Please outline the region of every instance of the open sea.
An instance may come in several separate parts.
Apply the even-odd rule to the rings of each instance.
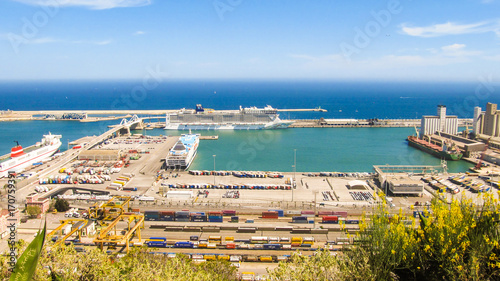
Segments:
[[[437,104],[447,105],[448,115],[456,115],[461,118],[472,118],[474,106],[481,106],[484,110],[487,102],[500,103],[500,95],[493,94],[500,85],[483,85],[479,83],[409,83],[367,82],[241,81],[167,81],[158,85],[145,84],[141,81],[82,81],[76,82],[16,82],[0,83],[0,110],[78,110],[105,109],[116,110],[193,108],[200,102],[205,108],[222,109],[238,109],[240,105],[244,107],[270,105],[278,109],[311,108],[321,107],[328,110],[328,113],[314,112],[282,112],[280,118],[286,119],[351,118],[359,119],[374,118],[407,119],[436,114]],[[374,165],[440,165],[440,160],[407,145],[405,138],[415,132],[413,128],[298,128],[282,130],[243,131],[197,131],[202,134],[219,135],[219,140],[201,140],[197,157],[191,169],[213,169],[215,156],[216,170],[259,170],[292,171],[295,149],[297,160],[297,172],[320,171],[371,172]],[[81,123],[77,121],[30,121],[0,122],[0,154],[8,154],[15,140],[26,147],[40,140],[48,132],[63,135],[61,150],[67,150],[67,142],[89,135],[97,135],[107,130],[108,125],[120,123],[116,120],[96,123]],[[454,172],[466,171],[471,165],[464,161],[448,162],[449,171]],[[134,132],[151,135],[178,135],[184,132],[156,130]]]

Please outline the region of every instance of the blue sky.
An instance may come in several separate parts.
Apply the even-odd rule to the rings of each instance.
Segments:
[[[141,79],[153,73],[172,79],[281,79],[374,80],[475,81],[481,76],[498,81],[500,69],[500,0],[465,0],[461,1],[397,0],[380,1],[324,0],[307,1],[287,0],[197,0],[1,0],[0,5],[0,80],[107,79]]]

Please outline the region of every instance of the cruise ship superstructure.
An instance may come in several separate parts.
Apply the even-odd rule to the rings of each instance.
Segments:
[[[49,133],[48,135],[44,135],[43,139],[34,146],[28,147],[25,151],[19,143],[11,149],[10,158],[4,161],[0,162],[0,177],[6,177],[10,171],[19,172],[35,163],[40,162],[50,157],[58,150],[61,145],[61,140],[60,142],[61,135],[53,135]]]
[[[277,110],[269,105],[263,108],[252,107],[244,108],[240,106],[239,110],[216,111],[205,109],[198,103],[195,110],[182,109],[177,112],[166,115],[166,124],[165,129],[174,130],[248,130],[275,129],[286,128],[293,123],[293,121],[281,120],[277,114]]]
[[[190,165],[194,159],[196,155],[199,142],[199,134],[183,134],[177,142],[169,152],[165,160],[166,167],[172,169],[187,169]]]

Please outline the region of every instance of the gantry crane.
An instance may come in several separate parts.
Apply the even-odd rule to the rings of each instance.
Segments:
[[[106,221],[110,221],[115,220],[118,216],[123,214],[129,211],[130,207],[130,202],[133,198],[129,196],[114,196],[105,203],[96,203],[89,208],[89,218],[101,220]]]
[[[141,234],[140,229],[144,227],[144,215],[131,214],[129,215],[121,214],[112,222],[109,225],[106,229],[102,230],[94,240],[94,243],[102,250],[105,243],[115,245],[121,244],[125,244],[127,253],[129,252],[129,244],[130,240],[136,232],[140,243],[141,239]],[[126,220],[127,224],[128,224],[127,231],[124,235],[119,235],[117,232],[117,225],[121,220]],[[135,225],[131,227],[131,223],[135,222]],[[110,233],[114,230],[114,234]]]
[[[62,235],[62,230],[66,225],[71,224],[72,228],[70,232],[66,234],[63,238],[57,240],[55,244],[54,245],[56,246],[63,242],[74,234],[77,233],[79,241],[80,240],[81,240],[82,229],[86,227],[92,221],[85,219],[68,219],[64,220],[61,220],[61,225],[59,226],[47,235],[47,237],[50,237],[59,232],[61,232],[61,237]]]

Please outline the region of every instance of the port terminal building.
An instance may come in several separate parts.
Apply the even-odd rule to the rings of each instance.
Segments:
[[[379,185],[383,192],[397,196],[422,196],[424,191],[424,183],[421,181],[411,177],[415,175],[435,174],[443,170],[442,166],[431,166],[409,165],[380,165],[378,166],[373,166]]]
[[[456,135],[458,132],[458,116],[446,116],[446,106],[442,105],[438,105],[437,110],[437,116],[422,116],[421,125],[420,138],[423,139],[423,136],[433,134],[437,132],[444,133],[452,135]]]

